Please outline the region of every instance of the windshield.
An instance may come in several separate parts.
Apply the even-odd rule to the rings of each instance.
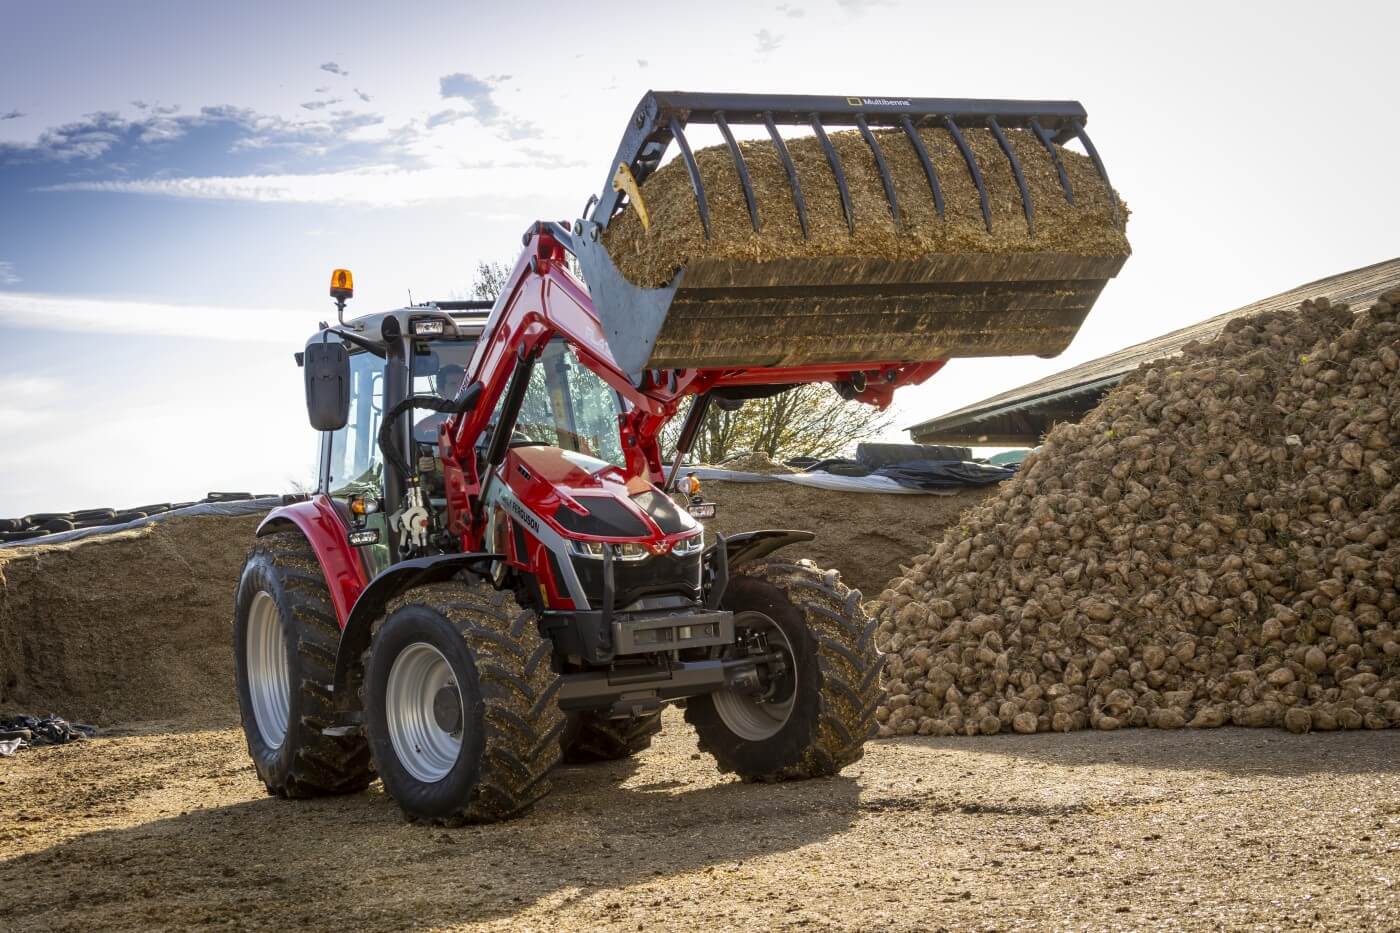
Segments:
[[[412,394],[431,394],[451,399],[456,398],[462,388],[467,367],[477,344],[477,339],[453,340],[415,340],[410,372]],[[415,440],[421,443],[435,444],[437,440],[438,426],[448,418],[446,414],[415,408],[413,416]]]
[[[617,392],[579,361],[572,349],[564,340],[557,338],[549,343],[532,369],[525,397],[513,434],[512,444],[528,443],[555,446],[621,466],[625,463],[621,446],[619,416],[626,411],[626,404]]]

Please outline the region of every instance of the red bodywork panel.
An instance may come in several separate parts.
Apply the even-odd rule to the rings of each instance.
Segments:
[[[309,500],[274,509],[264,519],[257,530],[259,536],[278,529],[279,524],[289,523],[301,531],[310,543],[320,564],[329,589],[339,625],[343,628],[350,611],[368,581],[361,559],[347,539],[347,527],[327,496],[318,495]]]

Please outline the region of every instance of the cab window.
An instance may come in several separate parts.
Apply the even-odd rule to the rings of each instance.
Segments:
[[[512,437],[512,445],[526,443],[561,447],[621,466],[625,463],[621,446],[619,416],[628,409],[618,392],[580,362],[572,349],[564,340],[556,338],[549,343],[533,367],[523,403]]]
[[[349,418],[345,427],[331,433],[328,471],[323,488],[333,496],[345,496],[365,492],[367,487],[378,494],[382,470],[377,437],[383,410],[383,360],[367,352],[357,352],[350,356],[351,398]]]

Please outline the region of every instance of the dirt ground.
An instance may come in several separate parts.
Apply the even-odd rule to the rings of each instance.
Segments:
[[[908,564],[912,556],[928,550],[945,527],[957,519],[963,511],[997,490],[997,486],[965,489],[951,496],[837,492],[781,482],[751,483],[705,481],[703,493],[717,503],[716,517],[704,523],[709,531],[727,534],[767,528],[808,530],[818,535],[813,542],[785,549],[783,553],[815,560],[819,565],[838,569],[847,585],[860,590],[867,599],[875,599],[890,580],[900,574],[900,563]]]
[[[378,787],[351,797],[300,802],[268,798],[255,778],[237,730],[141,731],[0,759],[0,888],[6,892],[2,927],[17,930],[189,928],[368,930],[460,928],[512,930],[767,929],[850,930],[994,929],[1396,929],[1400,922],[1400,731],[1297,736],[1256,730],[1148,731],[873,742],[865,759],[834,780],[748,787],[717,774],[678,715],[668,712],[665,734],[636,761],[560,769],[553,793],[529,815],[507,824],[449,830],[408,825]]]

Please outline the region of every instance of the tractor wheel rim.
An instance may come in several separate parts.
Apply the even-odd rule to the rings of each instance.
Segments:
[[[465,711],[450,664],[442,653],[432,644],[417,642],[406,646],[394,660],[390,670],[386,689],[385,716],[388,734],[398,761],[411,776],[425,783],[434,783],[444,778],[457,762],[462,749],[462,725],[465,721]],[[443,717],[441,691],[449,688],[458,705],[455,731],[447,731],[440,722]]]
[[[782,701],[760,702],[749,694],[726,688],[715,692],[712,696],[715,710],[726,727],[737,736],[748,741],[764,741],[778,733],[790,719],[796,698],[796,689],[791,690]],[[789,640],[781,627],[765,614],[751,611],[737,614],[735,620],[736,630],[751,629],[763,632],[767,637],[769,649],[780,650],[785,656],[794,685],[797,674],[795,653]]]
[[[274,597],[266,591],[260,591],[254,595],[249,612],[246,640],[246,661],[249,691],[254,718],[262,740],[272,750],[280,750],[289,729],[291,684],[281,613]]]

